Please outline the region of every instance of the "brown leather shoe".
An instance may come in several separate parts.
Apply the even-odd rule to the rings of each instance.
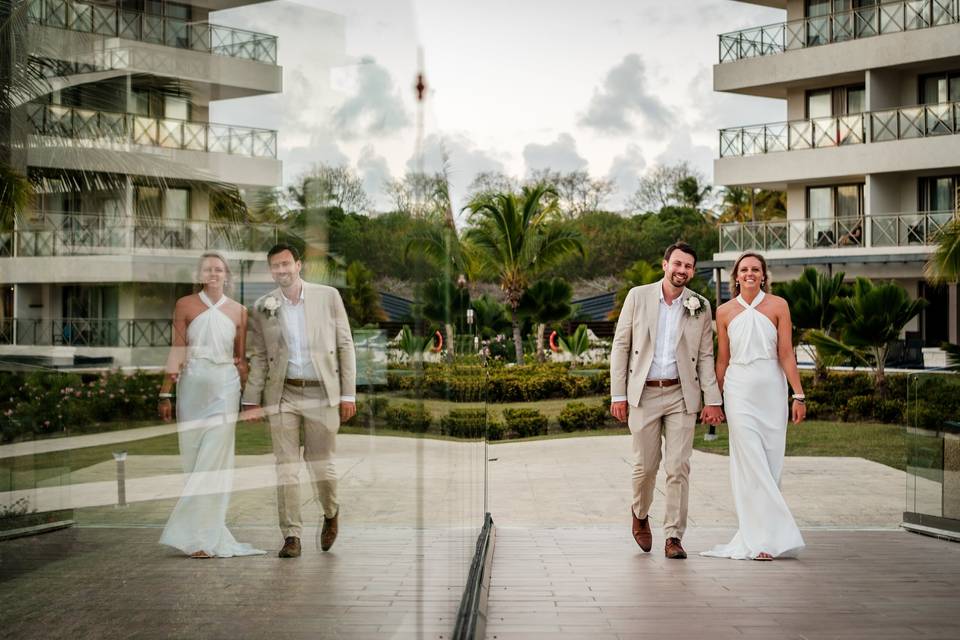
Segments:
[[[648,517],[643,518],[642,520],[637,517],[631,507],[632,525],[632,534],[637,543],[644,552],[650,552],[652,545],[652,532],[649,523]]]
[[[339,512],[331,518],[324,516],[324,520],[322,530],[320,537],[320,546],[322,551],[327,551],[333,546],[338,534],[338,524]]]
[[[300,557],[301,553],[301,547],[300,538],[291,536],[285,538],[285,543],[277,555],[281,558],[293,558]]]
[[[668,559],[686,559],[687,555],[681,544],[680,538],[668,538],[665,543],[665,554]]]

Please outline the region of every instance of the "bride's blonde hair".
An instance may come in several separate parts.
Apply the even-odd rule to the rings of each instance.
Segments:
[[[768,294],[770,287],[770,279],[766,261],[763,256],[756,252],[748,251],[740,255],[735,262],[732,268],[730,286],[731,293],[734,297],[739,294],[739,284],[737,281],[737,275],[741,262],[747,258],[755,258],[760,262],[762,269],[762,274],[761,290]]]
[[[231,293],[233,285],[233,278],[231,269],[229,263],[221,253],[213,251],[208,251],[201,254],[197,263],[194,274],[194,280],[198,292],[202,290],[204,285],[202,281],[201,274],[202,265],[204,261],[209,258],[214,258],[220,260],[224,267],[226,273],[226,277],[224,283],[224,293]]]

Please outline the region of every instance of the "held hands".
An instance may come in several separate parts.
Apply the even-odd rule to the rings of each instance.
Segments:
[[[239,420],[243,422],[250,422],[262,420],[266,414],[260,405],[252,405],[244,404],[239,416]]]
[[[713,425],[717,425],[725,421],[725,416],[721,406],[718,405],[714,406],[704,406],[700,415],[700,421],[703,423]]]
[[[168,423],[172,421],[173,417],[172,401],[168,398],[164,398],[159,401],[158,408],[158,414],[163,422]]]

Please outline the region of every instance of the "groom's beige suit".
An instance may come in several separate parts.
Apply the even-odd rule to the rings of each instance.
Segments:
[[[304,456],[325,516],[330,518],[338,514],[337,479],[334,465],[335,437],[340,425],[339,406],[341,401],[354,401],[356,371],[355,352],[348,318],[339,292],[333,287],[302,282],[301,309],[284,298],[280,287],[258,300],[249,318],[247,347],[250,360],[250,372],[242,398],[243,405],[262,404],[269,419],[277,471],[278,516],[283,536],[301,537],[302,523],[299,484],[301,425],[303,429]],[[298,326],[296,313],[302,313]]]
[[[666,472],[664,534],[666,538],[682,538],[686,527],[690,460],[697,414],[703,404],[720,405],[722,401],[715,376],[712,319],[708,302],[687,289],[670,305],[666,305],[662,292],[662,280],[652,284],[635,287],[629,291],[618,320],[611,352],[611,401],[628,401],[628,421],[633,443],[633,512],[640,519],[646,518],[653,500],[657,472],[662,458]],[[701,310],[694,315],[686,306],[690,296],[696,296]]]

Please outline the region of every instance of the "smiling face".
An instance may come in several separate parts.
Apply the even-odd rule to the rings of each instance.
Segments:
[[[213,256],[209,256],[202,259],[199,269],[199,282],[205,289],[218,291],[223,290],[226,283],[228,275],[226,266],[222,260]]]
[[[767,277],[765,265],[760,259],[751,255],[742,257],[739,261],[736,268],[735,279],[740,292],[755,292],[766,288]]]
[[[289,250],[285,250],[269,257],[269,266],[272,278],[276,284],[285,289],[291,287],[299,278],[302,266],[302,263],[294,258],[293,254]]]
[[[676,289],[682,289],[692,279],[695,274],[695,268],[696,260],[691,254],[687,253],[680,249],[675,249],[670,253],[669,257],[662,262],[662,266],[665,280]]]

